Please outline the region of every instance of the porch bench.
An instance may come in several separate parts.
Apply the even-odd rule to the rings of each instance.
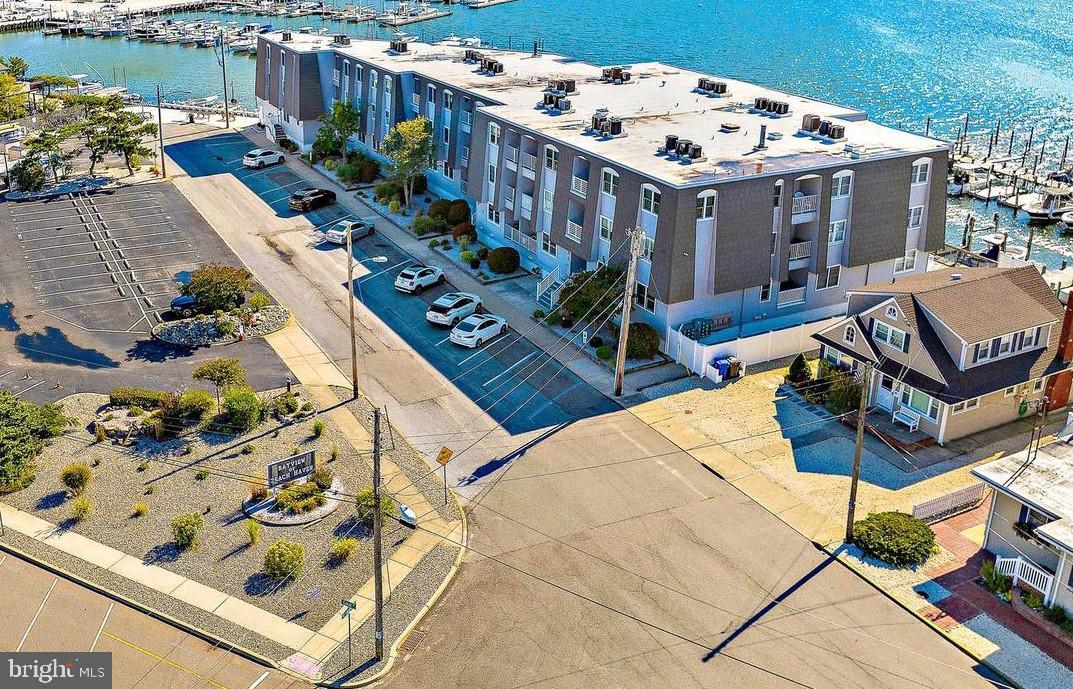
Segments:
[[[892,420],[895,422],[899,422],[907,426],[910,432],[913,432],[917,430],[919,425],[919,416],[912,412],[903,408],[900,408],[893,413]]]

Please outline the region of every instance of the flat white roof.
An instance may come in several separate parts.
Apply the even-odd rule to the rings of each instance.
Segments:
[[[1035,530],[1038,534],[1073,553],[1073,445],[1063,439],[1041,446],[1029,462],[1029,451],[1022,451],[974,468],[971,473],[1003,492],[1009,493],[1026,504],[1048,513],[1057,519]]]
[[[876,124],[861,111],[736,80],[717,77],[661,63],[622,65],[633,76],[628,84],[614,84],[601,81],[602,67],[556,55],[480,48],[482,54],[504,63],[503,74],[492,76],[478,73],[478,65],[461,60],[467,48],[454,45],[409,42],[407,54],[389,53],[387,41],[352,40],[349,46],[333,45],[329,36],[294,33],[286,47],[304,52],[331,48],[341,55],[357,58],[394,73],[413,72],[500,103],[483,109],[524,133],[526,129],[673,185],[709,184],[749,176],[811,170],[865,160],[928,154],[948,148],[945,142]],[[549,79],[575,79],[577,95],[569,96],[573,112],[556,115],[538,107]],[[704,161],[685,164],[656,154],[670,133],[702,146]],[[845,140],[833,142],[799,134],[804,114],[813,114],[845,126]],[[624,138],[598,138],[584,131],[595,111],[602,108],[623,121]],[[757,96],[789,103],[790,114],[778,118],[748,112]],[[693,92],[702,77],[727,83],[726,97],[712,97]],[[762,124],[767,127],[766,149],[757,149]],[[723,123],[740,127],[734,133],[723,132]],[[278,41],[280,33],[265,34],[267,40]],[[852,157],[846,145],[857,150]]]

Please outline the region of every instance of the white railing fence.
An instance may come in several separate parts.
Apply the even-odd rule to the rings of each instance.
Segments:
[[[1055,577],[1022,557],[1008,558],[998,557],[995,564],[997,572],[1012,577],[1014,587],[1023,582],[1044,596],[1044,603],[1049,604],[1052,597],[1052,588]]]
[[[543,276],[538,283],[536,293],[538,298],[547,290],[553,286],[559,280],[559,267],[557,266],[554,271],[552,271]]]
[[[789,251],[789,260],[805,259],[811,257],[814,241],[808,240],[809,241],[794,242],[790,244]]]
[[[525,234],[517,228],[508,225],[504,230],[505,237],[510,241],[521,246],[531,252],[535,252],[535,238]]]
[[[980,482],[976,484],[924,502],[913,506],[912,516],[930,523],[948,517],[977,506],[987,497],[989,490],[986,484]]]
[[[817,211],[819,207],[819,195],[808,195],[806,196],[794,197],[792,201],[792,214],[798,214]]]
[[[571,180],[571,190],[584,198],[587,194],[587,190],[588,184],[587,180],[574,176]]]

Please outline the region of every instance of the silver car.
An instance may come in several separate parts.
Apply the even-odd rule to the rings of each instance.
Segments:
[[[348,232],[353,239],[371,236],[375,230],[372,220],[360,219],[358,220],[347,220],[341,221],[332,226],[324,232],[324,239],[328,242],[345,246],[347,239]]]
[[[508,326],[505,318],[497,315],[489,314],[479,315],[475,314],[468,317],[453,328],[450,334],[450,341],[459,345],[472,348],[481,346],[492,339],[507,332]]]
[[[442,269],[434,267],[418,264],[406,268],[399,273],[394,283],[395,289],[407,293],[418,294],[426,288],[443,283],[445,279]]]
[[[476,313],[481,305],[481,298],[476,294],[461,292],[454,292],[443,295],[433,302],[426,311],[426,321],[440,325],[456,325],[463,319]]]

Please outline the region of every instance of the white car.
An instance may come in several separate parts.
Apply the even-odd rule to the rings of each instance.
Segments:
[[[346,244],[348,232],[355,239],[371,236],[375,230],[374,224],[371,220],[363,219],[358,220],[347,220],[341,221],[332,226],[324,232],[324,240],[331,243],[342,245]]]
[[[463,319],[476,313],[481,305],[480,297],[476,294],[461,292],[451,292],[440,297],[431,304],[426,313],[426,320],[434,324],[455,326]]]
[[[485,343],[498,336],[506,333],[508,329],[506,319],[500,316],[489,314],[479,315],[475,314],[466,318],[453,328],[450,334],[450,341],[456,344],[467,347],[480,347]]]
[[[266,149],[255,149],[246,153],[242,159],[242,163],[245,167],[252,168],[263,168],[269,165],[282,163],[286,160],[282,152]]]
[[[395,289],[407,293],[418,294],[424,289],[444,282],[445,278],[442,269],[419,264],[408,267],[399,273],[394,282]]]

